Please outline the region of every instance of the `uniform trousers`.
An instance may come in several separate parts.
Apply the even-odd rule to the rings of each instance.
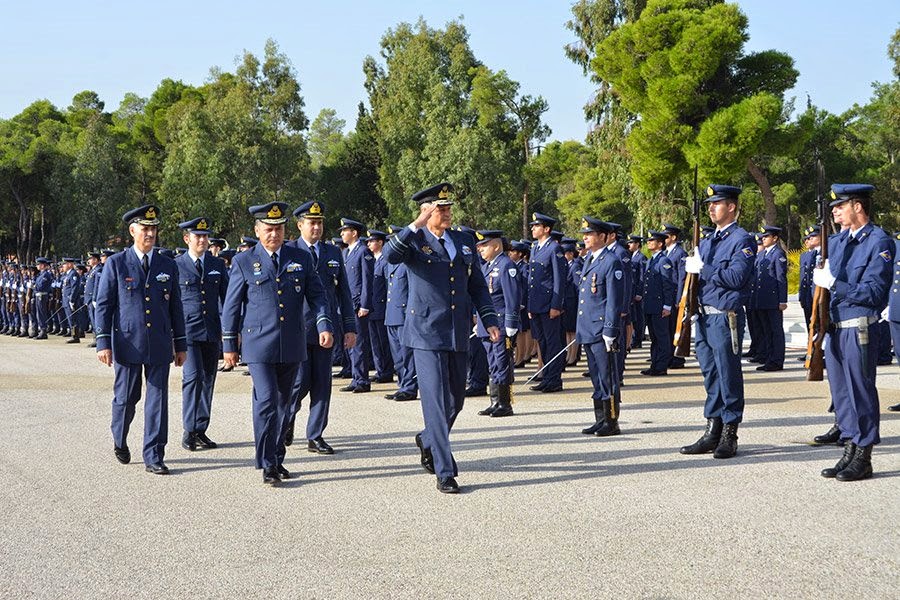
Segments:
[[[348,352],[350,360],[352,379],[351,385],[356,387],[370,385],[369,372],[367,361],[367,355],[371,354],[369,331],[369,319],[367,315],[366,317],[357,317],[357,335],[356,344]]]
[[[413,349],[421,396],[421,403],[425,426],[421,436],[424,447],[430,450],[434,459],[435,475],[440,478],[452,477],[458,474],[457,468],[450,449],[449,434],[456,419],[463,407],[465,398],[466,364],[466,352],[444,351]]]
[[[147,390],[145,398],[144,417],[143,461],[148,465],[163,461],[168,435],[168,379],[170,363],[158,364],[124,364],[114,361],[114,396],[112,404],[112,415],[111,428],[114,444],[117,448],[124,448],[137,405],[141,398],[142,384],[142,375],[146,380]]]
[[[612,377],[616,375],[610,368],[609,354],[606,349],[605,343],[602,339],[598,342],[588,343],[582,344],[587,356],[588,364],[588,368],[593,387],[592,398],[597,406],[596,402],[606,401],[611,399],[613,387],[613,382]]]
[[[533,337],[538,341],[542,360],[546,367],[543,374],[542,387],[562,387],[561,372],[565,361],[561,356],[550,362],[564,347],[561,342],[561,321],[559,317],[551,319],[548,313],[540,313],[532,315],[531,324]]]
[[[502,385],[508,385],[512,384],[514,380],[512,350],[512,339],[504,336],[497,342],[491,342],[489,338],[480,338],[482,344],[487,357],[490,381],[495,384]]]
[[[705,418],[721,418],[724,423],[741,423],[745,401],[740,352],[743,332],[743,311],[738,311],[738,354],[732,351],[731,335],[726,314],[700,314],[697,322],[697,333],[695,343],[695,351],[703,376],[707,396],[704,409]]]
[[[188,344],[186,360],[183,366],[182,375],[182,406],[184,431],[188,433],[205,433],[209,425],[212,400],[217,371],[217,366],[220,350],[219,341],[194,341]]]
[[[286,453],[283,433],[291,416],[291,393],[300,362],[290,363],[249,363],[248,367],[253,383],[252,404],[255,450],[255,465],[257,469],[276,467],[282,464]]]
[[[468,341],[469,347],[467,362],[467,387],[478,390],[486,389],[489,378],[489,367],[488,358],[483,345],[480,339],[471,335]]]
[[[644,339],[645,321],[645,316],[643,310],[643,306],[641,301],[634,301],[631,306],[631,317],[634,328],[632,340],[629,340],[630,344],[630,347],[637,347],[642,345]]]
[[[331,396],[332,376],[331,363],[333,350],[324,348],[317,344],[307,344],[307,359],[300,364],[292,387],[291,400],[288,423],[300,410],[303,398],[308,394],[310,398],[309,415],[307,423],[306,436],[309,441],[322,437],[328,421]]]
[[[662,317],[661,314],[646,314],[646,321],[650,334],[651,348],[650,346],[651,369],[655,371],[665,371],[668,369],[674,349],[669,338],[670,321],[672,320],[672,316]]]
[[[757,316],[757,323],[759,332],[760,344],[757,351],[757,357],[767,365],[783,367],[785,352],[785,336],[783,328],[783,312],[778,309],[758,309],[754,311]]]
[[[392,325],[387,327],[392,356],[394,361],[394,369],[398,377],[398,392],[410,393],[414,395],[418,393],[418,386],[412,349],[405,346],[401,343],[402,325]]]
[[[393,361],[390,348],[390,343],[384,319],[374,319],[368,318],[369,324],[370,341],[372,352],[373,363],[377,379],[385,379],[393,376],[394,372],[393,365]]]
[[[825,340],[825,361],[830,389],[838,426],[841,430],[842,438],[849,440],[859,446],[868,446],[880,443],[879,426],[879,400],[876,384],[876,354],[880,333],[877,327],[868,327],[869,342],[864,361],[862,349],[858,341],[858,328],[842,328],[828,334]]]

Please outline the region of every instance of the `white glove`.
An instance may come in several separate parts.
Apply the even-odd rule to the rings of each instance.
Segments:
[[[815,268],[813,271],[813,281],[816,286],[831,290],[836,280],[836,278],[831,274],[829,260],[826,260],[823,268]]]
[[[505,330],[507,337],[512,338],[517,334],[518,330],[514,328],[512,328],[506,327]]]
[[[704,264],[704,263],[699,253],[699,248],[694,248],[694,253],[685,259],[685,271],[688,273],[699,274]]]
[[[602,337],[605,344],[605,345],[607,352],[611,351],[613,347],[613,345],[616,341],[616,339],[617,338],[604,335]]]

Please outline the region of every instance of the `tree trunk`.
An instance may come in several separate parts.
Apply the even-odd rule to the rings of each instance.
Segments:
[[[45,224],[45,211],[43,203],[40,210],[40,240],[38,253],[39,257],[44,255],[44,249],[46,237]]]
[[[25,250],[27,242],[27,236],[28,232],[26,226],[27,216],[27,207],[22,196],[12,180],[9,182],[9,188],[19,207],[19,215],[17,231],[16,250],[16,255],[17,261],[21,263],[24,259]]]
[[[757,184],[764,199],[765,210],[764,223],[770,226],[776,225],[777,217],[777,209],[774,196],[766,174],[751,158],[748,158],[747,165],[748,171]]]

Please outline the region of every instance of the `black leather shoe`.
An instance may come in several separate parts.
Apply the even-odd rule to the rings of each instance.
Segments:
[[[354,392],[356,388],[353,384],[349,384],[349,385],[339,388],[339,391],[344,392]]]
[[[217,448],[217,444],[213,441],[204,433],[196,433],[195,435],[196,439],[197,446],[207,449],[213,449]]]
[[[833,468],[827,468],[822,470],[820,474],[825,478],[835,478],[837,474],[847,467],[851,463],[856,451],[856,445],[852,443],[848,443],[845,447],[843,456],[836,464]]]
[[[417,395],[409,392],[399,392],[394,394],[393,401],[411,401],[417,399]]]
[[[277,484],[281,482],[281,477],[278,471],[277,467],[269,467],[263,469],[263,483],[271,485]]]
[[[383,377],[375,379],[375,383],[383,384],[385,383],[389,383],[393,382],[393,376],[385,376],[387,377]]]
[[[591,375],[590,371],[585,371],[582,373],[582,377],[587,378],[589,378]]]
[[[74,338],[74,337],[66,341],[67,344],[75,344],[80,343],[80,338]]]
[[[285,433],[284,444],[287,448],[293,444],[295,432],[295,418],[291,418],[291,419],[287,427],[287,431]]]
[[[602,418],[596,422],[591,426],[581,430],[581,433],[587,435],[594,435],[602,426],[603,428],[604,420]]]
[[[290,472],[282,465],[278,465],[276,468],[277,472],[282,479],[290,479],[292,476]]]
[[[551,386],[545,387],[541,389],[541,393],[553,393],[562,391],[563,389],[562,385],[557,385],[559,386]]]
[[[668,369],[681,369],[685,368],[685,364],[682,360],[682,362],[673,363],[669,365]]]
[[[542,384],[535,384],[537,385],[533,385],[528,388],[532,391],[536,391],[539,392],[543,391],[544,387]]]
[[[35,338],[37,340],[44,340],[48,339],[48,337],[46,333],[42,333]]]
[[[841,431],[836,422],[825,434],[814,437],[813,441],[817,444],[823,444],[828,445],[837,443],[841,437]]]
[[[114,454],[117,460],[122,464],[129,464],[131,459],[130,449],[125,445],[123,448],[114,447]]]
[[[421,434],[416,434],[415,438],[415,442],[420,451],[420,462],[423,468],[430,474],[435,474],[433,458],[431,451],[425,448],[421,438]]]
[[[371,386],[369,385],[360,385],[355,387],[352,391],[352,393],[367,393],[371,391]]]
[[[668,371],[659,371],[651,369],[646,369],[639,372],[646,376],[666,376]]]
[[[723,425],[721,418],[709,418],[707,421],[707,427],[705,432],[702,437],[693,444],[681,448],[679,453],[690,455],[707,453],[717,448],[719,444],[722,433]]]
[[[900,412],[900,403],[897,404],[889,407],[886,409],[889,411],[896,412]]]
[[[737,433],[738,427],[738,423],[729,423],[724,425],[720,440],[713,454],[714,458],[721,459],[734,457],[737,453],[737,444],[738,438]]]
[[[145,466],[145,471],[158,475],[164,475],[169,474],[169,470],[167,466],[162,462],[153,463]]]
[[[873,446],[870,445],[865,447],[857,446],[853,458],[848,466],[841,470],[836,475],[837,481],[855,481],[869,478],[873,475],[873,471],[871,461],[871,454]]]
[[[756,370],[759,371],[773,372],[778,371],[782,371],[784,367],[776,365],[767,364],[756,367]]]
[[[197,437],[195,433],[188,433],[186,432],[183,437],[181,446],[185,449],[193,452],[197,450]]]
[[[446,478],[437,478],[437,488],[441,493],[450,494],[455,494],[460,492],[459,487],[454,477],[448,477]]]
[[[385,399],[390,400],[394,400],[397,393],[396,392],[394,393],[386,394],[384,397]]]
[[[499,409],[499,404],[493,403],[484,409],[480,410],[477,414],[480,416],[491,416],[495,410]]]
[[[470,397],[479,397],[487,395],[487,391],[484,387],[479,389],[470,387],[465,390],[465,397],[469,398]]]
[[[326,455],[334,454],[334,451],[332,447],[320,437],[316,439],[312,440],[308,440],[308,452],[322,454],[328,454]]]
[[[806,360],[806,356],[801,356],[796,359],[799,362],[805,362]]]
[[[489,415],[492,417],[504,417],[513,416],[514,412],[512,407],[508,405],[500,405]]]

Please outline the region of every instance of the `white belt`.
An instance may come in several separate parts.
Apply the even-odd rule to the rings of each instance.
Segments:
[[[837,329],[850,328],[859,328],[862,317],[837,322],[833,322],[832,326]],[[875,316],[870,316],[864,318],[867,325],[872,325],[878,321],[879,317]]]
[[[729,311],[723,311],[711,306],[700,306],[700,312],[707,315],[725,314]]]

